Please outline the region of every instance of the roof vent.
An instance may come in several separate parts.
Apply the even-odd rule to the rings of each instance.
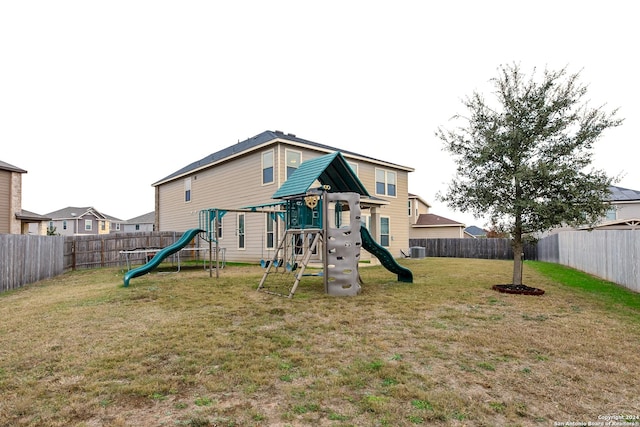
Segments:
[[[296,135],[291,133],[288,133],[288,136],[292,137],[296,137]]]
[[[283,134],[285,133],[279,130],[275,130],[275,133],[278,134]]]

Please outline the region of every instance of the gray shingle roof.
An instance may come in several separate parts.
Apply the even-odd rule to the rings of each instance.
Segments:
[[[94,214],[98,218],[116,222],[122,222],[122,220],[102,213],[92,207],[67,207],[57,211],[51,212],[45,215],[55,220],[64,219],[71,219],[83,216],[85,214],[90,213]]]
[[[271,131],[267,130],[257,135],[209,155],[182,168],[152,184],[154,186],[172,179],[215,163],[241,153],[250,151],[253,149],[276,139],[284,140],[317,148],[323,151],[332,152],[339,151],[344,154],[348,154],[368,159],[372,161],[381,162],[396,166],[404,170],[408,167],[398,165],[353,152],[336,148],[300,138],[293,134],[279,131]]]
[[[27,171],[17,167],[5,162],[1,161],[0,162],[0,170],[6,170],[14,172],[25,173],[27,173]]]
[[[611,192],[611,196],[609,200],[612,202],[619,201],[635,201],[640,200],[640,191],[633,190],[625,188],[614,186],[610,186],[609,189]]]

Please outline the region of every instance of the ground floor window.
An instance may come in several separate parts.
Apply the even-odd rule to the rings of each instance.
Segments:
[[[390,227],[389,218],[387,217],[381,217],[380,220],[380,245],[385,247],[389,247],[390,245]]]

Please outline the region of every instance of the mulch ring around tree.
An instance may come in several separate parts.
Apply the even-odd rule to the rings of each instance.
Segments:
[[[546,292],[544,290],[524,285],[502,284],[498,285],[493,285],[492,289],[502,293],[514,294],[531,295],[542,295]]]

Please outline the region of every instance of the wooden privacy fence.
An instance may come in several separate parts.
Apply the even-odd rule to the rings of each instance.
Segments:
[[[425,257],[446,257],[513,260],[513,252],[510,239],[502,238],[483,238],[479,239],[461,238],[435,238],[431,239],[410,239],[409,244],[410,247],[421,247],[425,248]],[[525,244],[524,249],[524,259],[531,260],[537,259],[536,244]]]
[[[120,251],[127,251],[152,248],[161,249],[174,243],[179,240],[183,233],[167,231],[168,232],[141,232],[119,233],[104,235],[65,236],[64,263],[65,269],[78,269],[125,266],[125,259]],[[147,261],[146,254],[141,253],[127,255],[133,264],[141,264]],[[181,259],[193,259],[193,254],[188,251],[180,255]],[[197,246],[199,237],[190,242],[190,247]]]
[[[0,292],[16,289],[30,283],[56,276],[64,272],[63,260],[64,256],[64,236],[41,236],[0,234]]]

